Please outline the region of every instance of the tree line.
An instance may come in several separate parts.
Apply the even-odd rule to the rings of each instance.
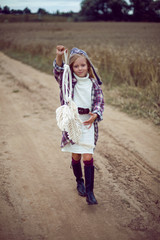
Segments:
[[[141,21],[156,22],[160,22],[160,0],[127,0],[129,1],[121,0],[83,0],[81,3],[81,10],[77,13],[75,13],[71,11],[67,13],[62,12],[58,11],[52,14],[53,15],[59,16],[72,17],[74,21]],[[0,6],[0,14],[32,14],[31,10],[27,7],[23,10],[13,10],[15,9],[10,10],[9,6],[4,6],[2,9]],[[45,9],[39,8],[37,12],[37,14],[43,15],[50,14]]]
[[[72,11],[68,12],[60,12],[58,9],[55,13],[51,14],[44,9],[43,8],[39,8],[36,13],[32,13],[30,9],[27,7],[23,9],[25,10],[19,10],[19,9],[17,10],[13,9],[9,10],[11,9],[7,6],[4,6],[2,9],[0,5],[0,14],[11,14],[16,15],[29,14],[33,14],[48,15],[62,16],[67,17],[71,17],[74,15],[72,14],[76,14]]]
[[[160,0],[132,0],[128,1],[122,0],[83,0],[81,4],[81,10],[80,12],[81,16],[86,17],[86,19],[91,20],[115,21],[160,21]]]

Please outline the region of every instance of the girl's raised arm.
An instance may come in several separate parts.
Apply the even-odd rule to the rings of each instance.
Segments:
[[[62,58],[64,54],[65,48],[63,45],[57,45],[56,50],[56,64],[61,67],[63,62]]]

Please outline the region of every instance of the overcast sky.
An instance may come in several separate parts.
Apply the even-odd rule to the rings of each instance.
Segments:
[[[42,8],[51,13],[55,12],[58,10],[61,12],[69,12],[67,11],[79,12],[80,10],[80,2],[81,4],[82,0],[42,0],[44,1],[40,0],[0,0],[0,5],[2,8],[7,5],[10,9],[10,10],[13,9],[17,10],[18,9],[22,10],[27,7],[31,10],[32,13],[37,11],[40,8]]]

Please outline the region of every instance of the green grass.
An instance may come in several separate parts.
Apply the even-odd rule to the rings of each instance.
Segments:
[[[33,55],[26,51],[25,53],[24,51],[20,52],[12,50],[5,50],[4,53],[10,57],[22,62],[29,65],[38,70],[49,74],[52,74],[53,72],[52,64],[53,60],[49,58],[47,58],[39,54]]]
[[[18,15],[10,14],[1,14],[0,17],[0,21],[1,23],[5,23],[12,22],[10,23],[17,22],[65,22],[69,19],[67,17],[61,16],[55,16],[50,14],[42,15],[41,16],[37,14],[22,14]]]
[[[129,114],[130,115],[135,117],[147,119],[154,123],[156,126],[160,125],[160,105],[155,98],[155,95],[147,94],[146,89],[132,87],[127,85],[122,85],[119,87],[114,87],[107,90],[105,90],[105,99],[106,103],[107,103],[118,108],[122,111]],[[159,90],[160,92],[160,87]]]

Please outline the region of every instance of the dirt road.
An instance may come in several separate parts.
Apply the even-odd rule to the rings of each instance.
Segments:
[[[55,110],[59,105],[58,86],[53,77],[40,72],[0,53],[0,184],[0,240],[96,240],[158,240],[160,235],[160,133],[158,129],[146,122],[133,119],[118,111],[106,106],[104,116],[104,121],[100,123],[100,136],[95,155],[95,163],[97,170],[95,174],[95,194],[99,204],[94,206],[87,206],[85,198],[77,196],[75,179],[70,168],[70,154],[61,153],[60,146],[61,133],[56,124],[55,115]]]

